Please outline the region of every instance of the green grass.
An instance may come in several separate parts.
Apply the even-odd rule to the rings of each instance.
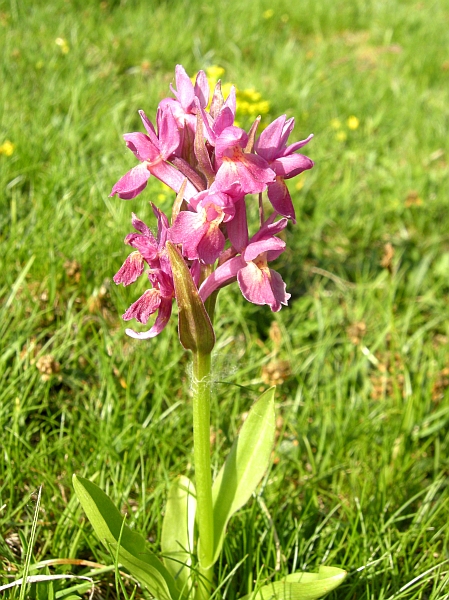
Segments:
[[[253,87],[271,104],[271,118],[285,113],[296,118],[295,139],[316,134],[306,151],[317,163],[302,179],[302,190],[291,185],[299,223],[287,230],[288,251],[277,261],[293,300],[278,314],[246,303],[235,288],[219,293],[215,359],[216,379],[212,419],[215,438],[213,464],[219,467],[241,423],[241,415],[267,385],[267,371],[275,360],[287,373],[277,392],[279,431],[273,465],[257,496],[232,520],[217,574],[220,594],[232,600],[246,594],[253,582],[296,569],[315,569],[322,563],[340,566],[350,572],[346,582],[329,598],[343,600],[448,599],[449,572],[448,523],[449,427],[449,245],[447,200],[449,195],[449,1],[381,1],[184,2],[180,1],[38,2],[0,1],[0,146],[7,140],[14,144],[13,155],[0,154],[0,447],[0,585],[21,577],[25,563],[55,558],[90,559],[109,566],[113,560],[95,538],[74,497],[70,480],[73,472],[93,478],[129,516],[132,526],[146,535],[150,546],[158,552],[163,508],[169,482],[179,473],[192,475],[189,357],[179,348],[175,320],[155,341],[138,343],[126,337],[120,316],[139,291],[115,287],[110,281],[127,254],[121,240],[131,230],[130,211],[151,221],[148,201],[156,197],[166,211],[172,201],[155,181],[131,203],[107,197],[114,182],[135,162],[120,135],[141,129],[138,108],[152,117],[160,99],[166,95],[177,62],[190,72],[216,64],[226,68],[224,78],[242,89]],[[116,598],[113,571],[96,576],[99,598]],[[43,382],[37,363],[48,354],[60,369]],[[39,485],[43,487],[33,547],[28,550]],[[51,572],[86,574],[88,566],[50,566]],[[388,269],[380,265],[388,243],[395,250]],[[42,583],[28,597],[46,597]],[[346,123],[354,115],[361,124],[352,131]],[[70,270],[68,262],[77,260],[79,271]],[[66,39],[68,53],[54,41]],[[18,588],[3,597],[19,598]],[[134,586],[123,578],[129,595]]]

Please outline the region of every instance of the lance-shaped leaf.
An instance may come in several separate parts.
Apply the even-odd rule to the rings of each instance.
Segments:
[[[227,524],[232,515],[247,502],[269,466],[275,435],[274,387],[265,392],[252,407],[230,452],[212,487],[214,518],[214,554],[213,563],[217,560],[223,541]]]
[[[170,242],[167,242],[166,246],[170,260],[173,276],[176,297],[178,305],[178,324],[179,338],[184,348],[200,354],[210,354],[215,344],[215,334],[209,316],[201,299],[188,267],[177,247]]]
[[[165,565],[177,583],[179,588],[188,591],[191,587],[191,557],[193,552],[196,505],[195,489],[192,482],[186,476],[181,476],[172,483],[169,491],[162,528],[161,545]]]
[[[123,517],[106,494],[96,485],[86,479],[73,475],[73,483],[75,492],[83,508],[97,535],[103,544],[115,552],[120,538],[120,546],[118,550],[118,557],[121,564],[144,585],[146,586],[152,595],[161,600],[186,600],[186,596],[177,587],[174,579],[166,568],[158,558],[147,550],[143,536],[133,531],[127,525],[123,526]]]
[[[289,575],[281,581],[272,583],[260,588],[253,593],[243,597],[239,600],[315,600],[321,597],[338,587],[344,580],[347,572],[339,568],[333,567],[321,566],[318,573],[297,572]]]

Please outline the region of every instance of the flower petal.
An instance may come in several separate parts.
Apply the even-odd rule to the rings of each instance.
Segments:
[[[136,251],[130,254],[125,261],[122,266],[113,278],[114,283],[118,285],[121,283],[125,286],[135,282],[144,270],[144,260],[140,252]]]
[[[227,234],[232,245],[239,253],[248,245],[248,230],[245,198],[242,197],[235,201],[235,214],[233,219],[226,223]]]
[[[306,156],[299,154],[292,154],[276,159],[270,163],[271,168],[275,171],[277,175],[287,179],[291,178],[306,170],[310,169],[314,166],[314,162]]]
[[[278,312],[281,308],[281,303],[286,305],[290,295],[285,292],[285,285],[280,275],[271,269],[265,268],[259,268],[255,263],[251,262],[243,269],[241,269],[237,275],[237,281],[244,297],[249,301],[255,304],[260,305],[268,304],[273,312]]]
[[[245,267],[246,263],[240,255],[236,257],[232,258],[220,266],[208,276],[199,289],[199,294],[203,302],[216,290],[231,282],[236,276],[240,269]]]
[[[209,85],[206,74],[203,70],[200,70],[197,75],[195,83],[194,90],[195,95],[199,100],[200,105],[205,108],[208,104],[209,98]]]
[[[223,250],[225,245],[225,238],[219,227],[216,223],[210,223],[207,230],[198,244],[197,249],[198,257],[206,264],[213,264],[217,259]]]
[[[285,217],[292,219],[293,223],[296,223],[295,212],[294,208],[288,188],[282,177],[276,177],[276,181],[272,183],[268,184],[268,197],[272,205],[276,212]]]
[[[255,149],[258,155],[259,155],[269,162],[278,157],[281,146],[281,138],[285,123],[286,116],[282,115],[276,119],[266,127],[257,140],[255,144]]]
[[[140,161],[153,161],[159,156],[160,152],[158,147],[153,144],[148,136],[139,132],[124,134],[123,137],[125,139],[127,147],[131,150]]]
[[[172,310],[172,300],[162,298],[159,308],[158,314],[154,323],[152,327],[148,331],[144,332],[136,332],[131,329],[126,329],[126,334],[131,337],[135,339],[149,339],[154,337],[158,335],[166,326],[170,319],[171,314]]]
[[[148,180],[150,176],[150,173],[147,168],[146,163],[141,163],[132,169],[127,173],[113,186],[110,197],[116,194],[123,199],[131,199],[135,197],[145,189]]]
[[[134,318],[141,323],[146,324],[149,318],[159,307],[161,303],[161,296],[159,290],[153,288],[145,291],[141,297],[129,307],[122,317],[125,322]]]
[[[313,134],[310,134],[307,138],[301,141],[296,142],[292,144],[286,148],[283,154],[285,156],[292,153],[306,145],[314,136]]]
[[[183,174],[170,164],[164,161],[151,166],[151,173],[161,181],[167,185],[177,193],[178,193],[185,179],[185,175]],[[193,196],[199,192],[189,180],[187,182],[184,193],[184,197],[187,201]]]
[[[282,240],[278,238],[274,237],[269,238],[254,242],[249,244],[245,250],[243,254],[244,260],[248,262],[255,259],[264,252],[273,251],[280,251],[280,254],[285,249],[286,243]]]

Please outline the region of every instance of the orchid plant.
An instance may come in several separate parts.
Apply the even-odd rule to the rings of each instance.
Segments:
[[[113,279],[116,284],[130,285],[145,273],[150,286],[123,314],[124,321],[135,320],[144,325],[156,313],[154,324],[145,331],[125,330],[132,338],[147,340],[160,334],[171,318],[173,302],[177,302],[179,339],[184,348],[191,352],[193,361],[192,382],[195,484],[182,475],[172,483],[168,496],[161,536],[162,561],[148,550],[143,537],[127,527],[120,513],[101,489],[88,480],[74,476],[75,491],[99,538],[115,555],[120,563],[158,600],[205,600],[216,593],[213,568],[220,554],[229,518],[249,500],[268,468],[275,437],[274,388],[267,390],[252,407],[226,460],[214,481],[211,476],[210,439],[211,354],[216,340],[213,327],[216,298],[220,289],[236,281],[245,299],[254,304],[267,305],[275,312],[288,303],[290,295],[280,274],[269,266],[284,250],[287,244],[279,236],[289,222],[296,223],[294,206],[285,181],[313,167],[313,160],[297,152],[313,137],[289,144],[288,139],[294,128],[294,119],[279,116],[258,135],[259,116],[247,132],[235,125],[236,103],[235,87],[224,100],[219,80],[209,101],[209,85],[205,72],[199,71],[193,84],[182,66],[178,65],[175,74],[176,88],[170,87],[174,97],[163,99],[158,106],[155,125],[140,111],[144,132],[124,134],[126,144],[140,162],[113,186],[111,194],[130,201],[143,192],[152,175],[177,193],[170,219],[152,203],[157,223],[157,234],[133,213],[132,220],[134,231],[125,237],[125,244],[133,249]],[[259,583],[247,598],[262,600],[274,599],[313,600],[338,586],[346,576],[342,569],[321,566],[319,573],[293,573],[274,583]],[[246,203],[258,203],[259,220],[256,232],[249,236]],[[262,196],[265,192],[271,205],[270,214],[265,214]]]

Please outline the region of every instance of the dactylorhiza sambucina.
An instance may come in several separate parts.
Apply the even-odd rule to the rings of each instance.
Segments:
[[[209,104],[209,86],[205,72],[199,71],[194,85],[182,66],[176,66],[176,89],[172,88],[174,98],[163,99],[158,106],[155,125],[140,111],[145,133],[137,132],[124,135],[125,142],[140,162],[115,184],[110,193],[124,199],[133,199],[144,190],[152,174],[178,194],[172,215],[172,223],[157,207],[152,207],[159,223],[156,238],[144,223],[133,214],[132,223],[137,232],[126,236],[125,243],[134,249],[114,278],[116,284],[130,285],[146,272],[150,286],[139,299],[130,306],[123,316],[125,320],[135,319],[145,325],[151,315],[158,312],[154,325],[146,332],[126,331],[130,336],[145,339],[158,335],[168,323],[176,295],[171,265],[167,252],[167,241],[177,245],[189,269],[203,302],[221,287],[237,281],[243,296],[254,304],[269,305],[272,311],[279,311],[290,297],[281,276],[267,265],[284,251],[286,243],[276,235],[285,228],[289,220],[296,222],[293,204],[285,181],[313,167],[313,160],[297,152],[313,137],[288,145],[288,139],[294,127],[294,119],[279,116],[257,136],[258,117],[248,132],[234,125],[236,110],[236,95],[233,87],[225,101],[218,81]],[[247,203],[260,201],[260,219],[258,231],[250,237],[248,232]],[[260,195],[265,191],[274,211],[265,219]]]
[[[125,525],[122,516],[105,494],[90,481],[74,476],[75,491],[97,534],[108,547],[116,549],[119,561],[159,600],[208,600],[217,593],[213,567],[221,553],[229,519],[249,500],[269,467],[276,433],[274,387],[267,390],[253,405],[228,455],[216,477],[212,480],[210,436],[211,357],[215,342],[213,320],[216,295],[219,289],[235,281],[247,301],[279,311],[290,299],[281,275],[268,265],[285,250],[286,242],[278,236],[291,220],[295,224],[294,207],[285,181],[312,167],[312,160],[298,152],[312,137],[289,145],[288,140],[295,121],[280,115],[257,136],[260,116],[247,132],[235,125],[236,95],[233,87],[225,101],[218,81],[209,104],[209,87],[205,72],[199,71],[194,85],[181,65],[177,65],[175,97],[162,100],[158,107],[155,125],[140,111],[145,132],[125,134],[125,142],[140,162],[114,185],[111,195],[131,200],[144,190],[152,174],[176,193],[170,219],[153,204],[157,225],[155,233],[133,213],[132,222],[135,232],[126,235],[125,241],[132,251],[114,278],[116,284],[130,285],[146,272],[149,287],[123,314],[124,321],[134,319],[145,325],[151,316],[157,313],[152,327],[142,332],[126,329],[129,336],[139,339],[149,339],[159,334],[170,320],[174,300],[178,306],[178,327],[180,343],[192,354],[191,397],[193,432],[194,482],[183,474],[171,483],[162,524],[161,542],[162,560],[147,550],[144,539]],[[346,573],[338,568],[321,566],[319,573],[299,572],[258,587],[257,596],[251,592],[241,600],[298,599],[315,600],[341,584]],[[247,210],[250,203],[255,203],[259,218],[254,232],[249,233]],[[265,191],[273,209],[264,211],[262,196]]]

